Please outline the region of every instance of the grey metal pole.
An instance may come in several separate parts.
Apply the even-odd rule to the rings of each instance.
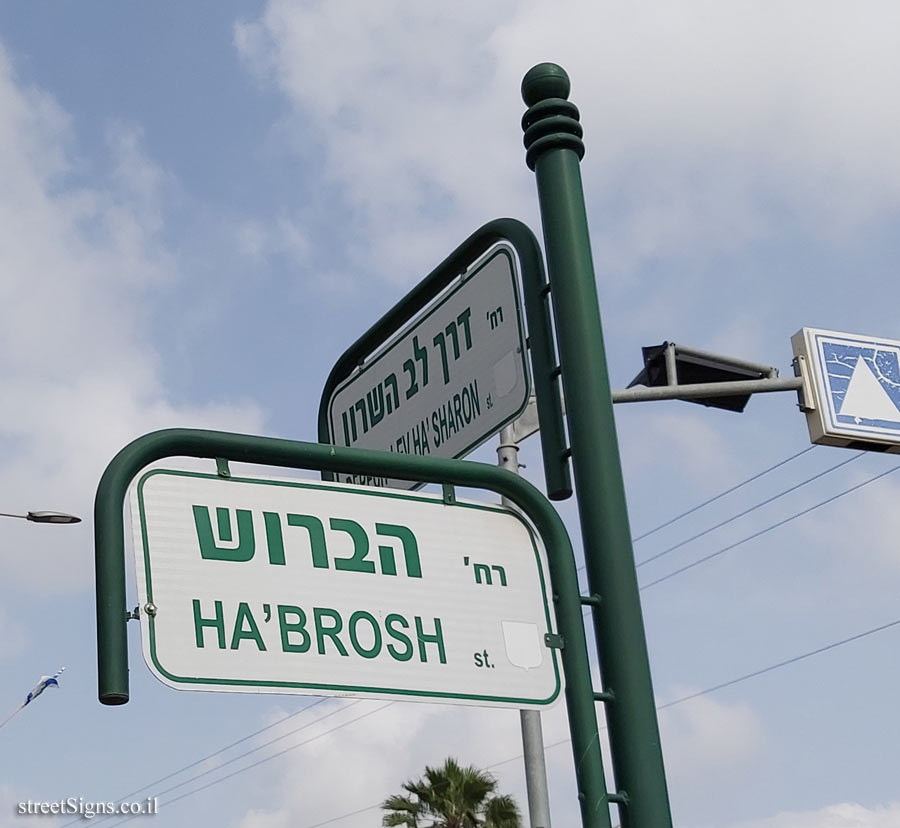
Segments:
[[[685,400],[696,398],[728,396],[739,394],[771,393],[786,391],[803,391],[804,379],[800,376],[786,378],[745,380],[648,387],[641,386],[611,391],[612,402],[616,404],[676,399]]]
[[[529,816],[531,828],[550,828],[549,798],[543,740],[541,714],[536,710],[520,710],[520,714]],[[500,433],[500,444],[497,449],[498,466],[519,475],[518,453],[519,449],[512,426],[505,426]],[[504,506],[515,508],[513,502],[503,496],[501,500]]]

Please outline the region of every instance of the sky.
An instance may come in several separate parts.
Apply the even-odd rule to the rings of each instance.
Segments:
[[[314,441],[320,389],[341,352],[477,227],[500,215],[519,218],[541,236],[535,185],[521,142],[521,78],[533,64],[550,59],[567,68],[585,132],[582,171],[612,387],[624,388],[641,367],[640,347],[671,340],[792,371],[790,336],[805,326],[899,338],[900,109],[896,3],[608,2],[370,3],[206,0],[138,4],[6,1],[0,17],[0,512],[55,509],[84,517],[75,527],[2,519],[0,599],[0,716],[15,709],[40,676],[67,667],[59,682],[0,729],[0,826],[60,826],[73,819],[17,815],[18,802],[158,797],[159,815],[136,819],[172,828],[214,821],[230,828],[360,828],[381,822],[377,803],[447,755],[489,769],[526,806],[517,711],[305,697],[172,691],[142,664],[138,623],[130,622],[131,702],[113,709],[97,702],[91,510],[105,464],[132,438],[162,427],[204,427]],[[897,626],[834,645],[899,620],[898,483],[890,455],[818,446],[634,545],[637,562],[667,552],[638,571],[656,701],[659,719],[674,821],[681,828],[887,828],[900,825]],[[632,528],[637,536],[809,447],[807,426],[792,393],[756,396],[741,415],[674,401],[616,406],[616,418]],[[553,823],[574,824],[578,814],[564,705],[543,715]],[[652,582],[864,482],[860,488],[650,587]],[[522,444],[523,475],[543,486],[537,437]],[[560,509],[581,558],[576,509],[566,501]],[[494,463],[496,439],[471,456]],[[710,532],[706,530],[770,498],[770,502]],[[128,604],[138,601],[130,570]]]

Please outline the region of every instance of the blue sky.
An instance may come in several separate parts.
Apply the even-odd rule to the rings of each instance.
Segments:
[[[6,3],[0,12],[0,512],[58,508],[87,518],[79,527],[53,527],[5,519],[0,574],[0,698],[11,712],[38,678],[66,664],[60,690],[50,690],[0,731],[0,826],[22,824],[14,803],[74,796],[101,801],[127,794],[311,704],[312,698],[174,692],[156,682],[140,659],[138,626],[132,622],[132,702],[106,709],[96,701],[91,505],[100,473],[117,450],[140,433],[167,426],[201,426],[312,440],[321,385],[342,350],[482,222],[509,214],[539,231],[535,186],[521,147],[520,79],[535,62],[553,59],[567,68],[585,129],[584,180],[613,387],[624,387],[640,367],[640,347],[670,339],[790,370],[790,337],[803,325],[897,339],[900,179],[896,4],[796,2],[772,11],[753,3],[516,2],[435,4],[270,1],[253,3]],[[896,627],[662,711],[660,721],[676,825],[694,828],[883,828],[899,824]],[[889,476],[641,593],[657,699],[663,704],[898,619],[897,481]],[[450,755],[487,767],[521,752],[516,712],[329,700],[150,790],[159,792],[327,713],[329,718],[161,796],[156,824],[175,827],[211,820],[237,828],[306,827],[374,805],[424,766]],[[806,425],[790,393],[754,398],[741,416],[676,402],[621,406],[616,411],[632,525],[638,534],[808,446]],[[890,455],[866,455],[638,570],[645,584],[893,467]],[[853,455],[822,446],[635,546],[640,561]],[[570,753],[563,744],[547,749],[554,823],[568,825],[576,813]],[[320,738],[168,806],[165,802],[321,732]],[[525,800],[521,763],[497,765],[502,786]],[[567,736],[560,706],[544,717],[547,744]],[[541,483],[535,437],[522,448],[526,476]],[[346,828],[378,823],[377,810],[328,823]],[[577,542],[577,518],[568,502],[559,507]],[[491,444],[474,456],[492,461]]]

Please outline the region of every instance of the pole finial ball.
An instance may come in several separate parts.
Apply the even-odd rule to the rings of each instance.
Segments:
[[[549,98],[558,98],[567,99],[570,91],[570,80],[565,70],[557,64],[546,62],[532,67],[523,78],[521,89],[523,99],[526,105],[530,107],[542,100]]]

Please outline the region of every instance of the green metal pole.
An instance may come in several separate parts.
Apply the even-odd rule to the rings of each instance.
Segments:
[[[603,682],[612,757],[623,828],[667,828],[672,825],[624,491],[579,164],[584,152],[578,109],[568,99],[570,81],[563,68],[547,62],[531,68],[522,82],[522,96],[529,108],[522,119],[527,163],[536,175],[558,345],[573,468],[590,593],[600,598],[592,608]]]

